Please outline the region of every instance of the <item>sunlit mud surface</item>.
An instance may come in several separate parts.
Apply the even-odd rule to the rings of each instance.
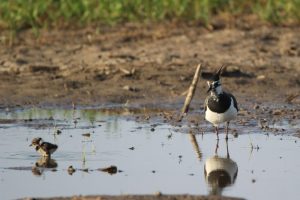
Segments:
[[[300,169],[300,138],[292,136],[292,132],[299,128],[299,124],[291,124],[284,120],[274,123],[270,128],[279,130],[283,129],[290,134],[273,133],[270,129],[264,130],[255,123],[249,122],[243,125],[239,122],[233,122],[231,128],[236,131],[230,136],[227,144],[225,140],[225,135],[221,133],[219,143],[209,125],[196,127],[183,123],[179,126],[157,118],[150,120],[144,117],[135,118],[130,115],[122,115],[96,110],[54,110],[30,109],[0,113],[0,199],[11,199],[27,197],[45,197],[96,194],[107,194],[111,195],[126,194],[153,194],[159,191],[165,194],[219,194],[227,196],[242,197],[248,199],[297,199],[300,195],[299,185]],[[43,158],[32,148],[28,146],[34,137],[41,137],[46,141],[57,144],[58,148],[50,159]]]

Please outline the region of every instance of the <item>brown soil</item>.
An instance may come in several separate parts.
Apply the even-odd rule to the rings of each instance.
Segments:
[[[77,30],[42,30],[38,38],[34,37],[30,30],[19,33],[16,38],[13,46],[9,46],[2,43],[0,50],[0,107],[12,106],[41,105],[69,105],[73,102],[80,105],[99,105],[105,103],[147,103],[154,104],[163,102],[168,103],[182,100],[193,76],[197,63],[204,63],[202,76],[204,80],[222,64],[230,64],[223,76],[223,85],[235,94],[240,101],[246,101],[253,97],[258,101],[284,102],[289,96],[294,103],[299,103],[299,97],[293,98],[293,95],[299,95],[300,78],[300,27],[271,27],[263,24],[257,27],[223,28],[215,30],[209,30],[202,26],[177,23],[163,23],[147,25],[130,24],[114,27],[94,27]],[[196,98],[204,100],[207,82],[202,79],[199,84]],[[5,38],[5,32],[2,32],[2,38]]]

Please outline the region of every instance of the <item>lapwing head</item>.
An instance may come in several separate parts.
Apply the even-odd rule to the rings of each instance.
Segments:
[[[42,140],[42,138],[38,137],[36,138],[34,138],[29,146],[34,146],[35,147],[39,146]]]
[[[222,92],[221,83],[220,77],[222,70],[224,67],[224,65],[222,65],[216,73],[212,76],[212,80],[211,82],[207,81],[208,87],[209,87],[207,91],[207,93],[211,92],[216,93],[218,94]]]

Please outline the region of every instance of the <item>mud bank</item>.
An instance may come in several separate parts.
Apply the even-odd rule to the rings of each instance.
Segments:
[[[206,80],[221,64],[230,64],[223,76],[224,86],[234,92],[240,101],[250,99],[256,101],[299,103],[300,49],[300,27],[273,27],[265,25],[250,27],[225,28],[213,30],[209,30],[201,26],[176,23],[148,24],[147,25],[131,24],[115,27],[92,27],[79,30],[42,30],[38,38],[34,37],[30,30],[24,31],[17,35],[13,47],[1,43],[0,54],[0,105],[3,107],[21,105],[70,105],[72,102],[77,105],[99,105],[106,103],[128,104],[133,103],[152,103],[163,102],[168,103],[182,100],[193,76],[197,63],[204,63],[202,78],[199,82],[196,100],[203,101],[206,89]],[[2,37],[6,37],[3,31]]]

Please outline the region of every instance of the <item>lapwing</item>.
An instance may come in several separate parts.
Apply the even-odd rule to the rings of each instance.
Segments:
[[[216,133],[217,135],[217,139],[219,139],[219,125],[223,123],[226,123],[226,140],[228,140],[228,134],[229,122],[237,117],[238,109],[237,101],[235,97],[231,94],[227,92],[223,91],[220,78],[221,73],[224,66],[224,64],[213,76],[211,82],[207,81],[209,88],[207,92],[210,95],[206,98],[204,107],[205,109],[205,119],[211,123],[212,123],[215,128]]]
[[[57,149],[59,147],[55,144],[49,143],[50,142],[45,142],[41,139],[43,138],[37,137],[39,138],[34,138],[31,143],[30,146],[33,146],[37,152],[38,151],[42,156],[46,157],[50,157],[52,153],[53,154]]]

